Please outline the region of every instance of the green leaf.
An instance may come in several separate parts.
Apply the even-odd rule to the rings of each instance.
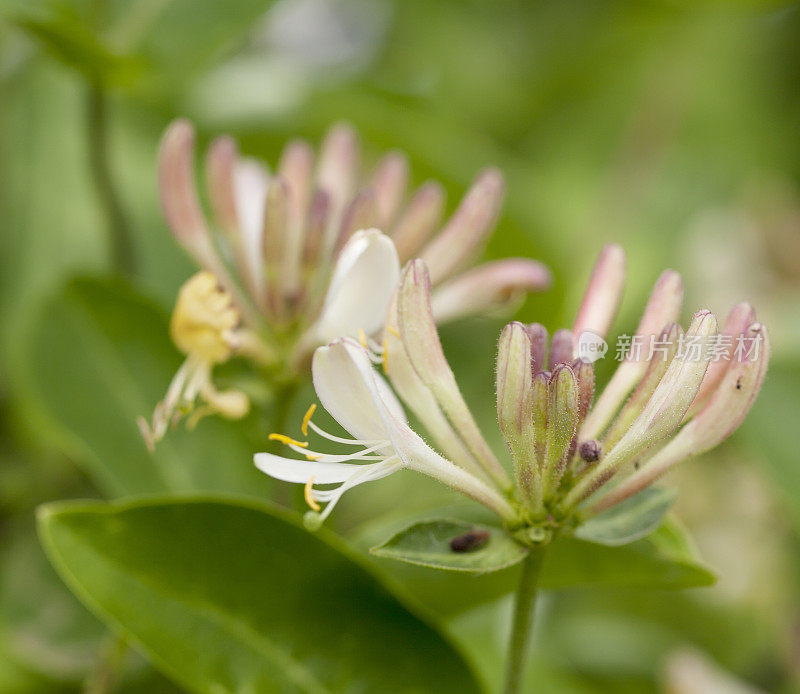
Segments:
[[[642,539],[620,546],[608,546],[575,538],[564,538],[555,542],[546,559],[541,585],[546,588],[560,588],[586,584],[667,589],[677,589],[712,585],[716,579],[715,575],[697,559],[685,531],[671,520],[667,520],[654,532]]]
[[[527,550],[500,528],[476,525],[458,520],[439,519],[414,523],[370,550],[373,555],[397,560],[431,568],[481,574],[500,570],[515,565],[526,556]],[[476,547],[463,551],[454,551],[449,543],[455,538],[462,538],[475,543]],[[487,538],[478,537],[482,533],[489,533]]]
[[[149,417],[181,362],[181,355],[170,342],[166,315],[128,285],[116,280],[81,279],[70,282],[39,314],[28,352],[28,388],[44,416],[43,429],[68,453],[83,464],[97,485],[110,496],[156,492],[210,490],[266,496],[271,488],[269,480],[252,466],[252,455],[258,444],[243,423],[227,422],[215,417],[206,418],[190,433],[180,426],[169,433],[152,454],[147,451],[136,424],[137,416]]]
[[[135,82],[143,69],[141,62],[133,57],[117,55],[92,32],[84,22],[68,17],[52,17],[46,20],[19,18],[14,23],[40,42],[51,55],[63,63],[80,71],[91,80],[111,86],[127,86]]]
[[[476,692],[480,690],[465,661],[441,635],[409,611],[365,565],[354,557],[330,532],[307,533],[292,516],[260,505],[197,498],[183,501],[155,500],[109,504],[79,502],[44,506],[39,513],[40,535],[50,558],[66,582],[96,614],[131,637],[166,674],[193,691],[206,693],[299,691],[312,692]]]
[[[673,503],[677,493],[675,489],[660,487],[649,487],[634,496],[590,519],[577,528],[574,534],[576,538],[610,546],[623,545],[647,536],[657,528]]]
[[[611,547],[575,538],[559,538],[549,550],[543,570],[542,585],[550,590],[578,586],[606,586],[639,587],[674,590],[713,584],[715,577],[699,560],[686,532],[669,518],[654,532],[647,537],[623,546]],[[437,614],[449,616],[461,613],[510,593],[516,588],[519,568],[479,574],[456,571],[433,571],[426,567],[378,557],[381,568],[406,589],[423,606]],[[422,522],[432,514],[428,508],[411,517],[398,513],[365,524],[350,540],[363,553],[408,526],[410,521]],[[446,515],[463,518],[480,525],[491,525],[491,517],[475,505],[453,504],[445,509]]]

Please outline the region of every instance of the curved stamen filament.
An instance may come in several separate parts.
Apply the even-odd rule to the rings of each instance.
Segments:
[[[390,445],[389,441],[383,441],[371,446],[351,454],[328,454],[313,450],[310,450],[304,447],[288,444],[291,449],[306,456],[311,455],[317,457],[314,459],[324,462],[346,462],[352,460],[385,460],[386,456],[378,454],[369,455],[380,449]]]
[[[352,445],[363,445],[368,446],[380,443],[386,443],[382,440],[350,439],[333,435],[324,430],[313,422],[309,420],[308,424],[311,429],[321,436],[333,442]]]
[[[319,520],[324,521],[347,490],[360,483],[377,479],[402,467],[402,463],[397,456],[392,456],[380,463],[365,466],[336,488],[328,490],[311,490],[309,493],[314,501],[328,504],[320,515]]]

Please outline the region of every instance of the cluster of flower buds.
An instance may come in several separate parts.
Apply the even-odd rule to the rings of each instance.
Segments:
[[[298,140],[287,145],[274,174],[258,161],[240,156],[231,137],[221,137],[211,142],[206,159],[207,186],[212,215],[210,224],[200,204],[194,176],[194,132],[190,123],[180,119],[170,126],[162,141],[159,169],[159,185],[164,215],[177,240],[204,270],[188,281],[179,295],[172,327],[173,339],[188,359],[150,423],[140,421],[142,432],[151,444],[163,435],[169,423],[192,409],[196,396],[205,400],[201,410],[238,418],[248,410],[243,392],[220,401],[210,383],[212,367],[235,354],[254,360],[272,380],[297,378],[315,348],[341,336],[378,337],[404,261],[414,256],[426,259],[437,287],[434,303],[438,322],[511,304],[527,292],[544,289],[551,280],[543,264],[527,259],[505,259],[470,268],[496,225],[505,186],[497,169],[483,170],[447,222],[442,222],[445,198],[441,185],[428,181],[407,197],[409,167],[405,156],[394,151],[381,158],[370,176],[361,178],[359,146],[354,132],[346,126],[334,126],[325,138],[317,158],[308,143]],[[204,334],[227,346],[211,355],[204,349]],[[209,276],[215,279],[214,291],[207,290]],[[224,305],[226,320],[219,322],[218,315]]]
[[[595,386],[592,361],[580,357],[586,336],[597,342],[608,333],[622,296],[626,260],[621,247],[611,245],[602,250],[572,329],[555,332],[550,341],[543,325],[512,322],[501,331],[496,368],[498,421],[513,462],[516,485],[488,445],[463,398],[443,351],[435,325],[430,276],[424,260],[410,261],[403,274],[386,328],[383,367],[400,398],[415,412],[444,456],[430,448],[408,425],[398,400],[374,368],[365,349],[347,339],[319,349],[313,358],[314,383],[321,403],[354,438],[343,439],[313,427],[323,437],[357,446],[354,454],[330,455],[309,451],[307,441],[288,440],[293,449],[307,456],[305,462],[264,453],[256,455],[256,466],[275,478],[306,484],[306,498],[316,513],[322,502],[332,502],[316,520],[324,517],[347,488],[408,468],[432,476],[495,510],[509,528],[555,528],[580,521],[636,494],[679,462],[716,446],[737,428],[752,405],[763,381],[769,358],[767,333],[748,304],[739,304],[731,313],[721,334],[751,341],[749,350],[681,349],[686,344],[710,345],[717,336],[717,322],[709,311],[696,312],[685,335],[677,324],[682,302],[682,282],[677,272],[665,271],[656,283],[637,330],[637,336],[658,335],[661,347],[655,355],[629,352],[592,408]],[[339,488],[320,490],[314,484],[336,484]],[[307,435],[310,412],[302,426]]]

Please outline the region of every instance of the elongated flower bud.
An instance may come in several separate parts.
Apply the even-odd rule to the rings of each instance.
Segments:
[[[405,270],[398,290],[397,301],[400,331],[406,351],[417,373],[433,394],[468,448],[502,488],[509,488],[510,481],[480,432],[476,423],[460,392],[454,376],[444,355],[434,321],[430,298],[430,280],[424,260],[414,260],[409,263]]]
[[[235,141],[227,136],[222,136],[215,139],[209,147],[206,159],[206,167],[208,183],[209,197],[216,222],[219,228],[230,238],[236,238],[240,232],[240,228],[234,186],[234,171],[238,153]]]
[[[499,339],[496,370],[497,410],[500,427],[515,464],[515,469],[518,483],[526,498],[530,499],[534,483],[534,438],[531,407],[531,386],[532,376],[530,362],[530,339],[524,324],[517,322],[506,325]]]
[[[527,327],[531,342],[531,363],[532,373],[537,373],[546,369],[547,361],[546,361],[548,349],[548,332],[546,328],[538,323],[531,323]]]
[[[730,365],[734,354],[736,338],[744,333],[756,320],[755,311],[752,305],[746,302],[741,302],[734,307],[729,314],[724,327],[719,337],[719,343],[697,395],[687,415],[687,419],[691,418],[702,409],[716,389]]]
[[[490,168],[481,173],[439,235],[422,250],[421,257],[428,265],[431,281],[437,283],[450,276],[476,255],[496,222],[501,206],[504,190],[504,183],[502,175],[497,169]]]
[[[601,498],[592,508],[593,513],[597,513],[637,493],[654,482],[679,462],[707,451],[721,443],[737,429],[752,406],[763,382],[769,362],[770,350],[767,330],[761,323],[752,323],[741,335],[751,341],[756,354],[743,354],[732,362],[706,404],[696,417],[690,420],[672,440],[652,457],[642,468]]]
[[[571,505],[593,492],[602,481],[615,473],[617,468],[665,438],[679,426],[698,390],[708,364],[709,354],[704,347],[709,338],[716,333],[716,320],[709,311],[696,312],[686,338],[686,343],[700,346],[700,350],[688,349],[673,358],[663,377],[640,414],[614,448],[608,451],[600,465],[589,475],[581,480],[566,497],[565,504]]]
[[[400,336],[395,296],[392,301],[387,315],[384,342],[383,367],[395,391],[411,409],[419,420],[425,423],[425,427],[444,454],[457,465],[488,481],[485,470],[481,467],[453,429],[434,396],[413,368]]]
[[[679,340],[683,335],[683,331],[678,324],[674,323],[664,329],[658,339],[658,344],[663,346],[661,352],[653,355],[649,362],[644,376],[613,424],[603,441],[605,448],[610,449],[620,440],[643,410],[666,372],[679,347]]]
[[[551,375],[548,386],[548,409],[547,442],[545,456],[545,483],[550,496],[556,491],[567,464],[567,456],[576,432],[578,417],[578,389],[574,373],[569,365],[561,363],[557,366]]]
[[[377,213],[374,193],[370,190],[364,190],[355,197],[345,211],[343,215],[337,243],[334,251],[336,254],[356,231],[374,227],[377,222]]]
[[[348,200],[355,190],[358,175],[359,159],[358,141],[355,132],[348,125],[340,124],[333,127],[328,133],[321,146],[316,181],[317,187],[327,192],[330,198],[332,214],[332,220],[336,225],[340,219]],[[330,229],[330,233],[337,233],[338,227]]]
[[[374,194],[377,211],[377,224],[381,229],[388,230],[391,223],[395,218],[403,201],[409,177],[409,167],[407,158],[401,152],[390,152],[378,164],[372,179],[371,188]]]
[[[282,269],[280,275],[280,285],[284,303],[288,303],[287,312],[292,308],[292,304],[297,305],[303,282],[300,270],[308,225],[308,218],[312,195],[312,183],[314,160],[314,155],[309,145],[302,141],[293,141],[284,148],[278,168],[278,176],[287,184],[287,208],[286,239],[284,246]]]
[[[422,185],[412,197],[408,205],[392,229],[390,235],[397,249],[399,257],[404,261],[413,257],[433,235],[437,229],[442,216],[444,205],[444,191],[440,184],[431,181]]]
[[[550,345],[549,356],[549,363],[548,368],[552,371],[558,364],[570,364],[573,360],[573,346],[574,342],[573,333],[569,330],[559,330],[553,334]]]
[[[621,299],[625,278],[625,254],[621,247],[615,244],[610,244],[604,247],[596,263],[587,289],[573,325],[572,332],[578,338],[584,331],[590,331],[602,337],[607,335]]]
[[[434,315],[438,325],[473,314],[487,313],[512,304],[529,292],[545,289],[550,283],[550,273],[541,263],[524,259],[510,258],[486,263],[464,273],[438,287],[432,299]]]
[[[581,439],[589,439],[599,437],[625,399],[641,378],[647,368],[647,359],[641,357],[637,350],[631,349],[610,380],[584,424],[581,431]],[[634,340],[650,339],[659,333],[664,326],[678,320],[683,297],[683,289],[680,275],[672,270],[666,270],[659,278],[654,287],[634,336]]]

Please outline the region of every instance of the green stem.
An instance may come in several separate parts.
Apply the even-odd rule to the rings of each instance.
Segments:
[[[131,276],[135,270],[134,250],[129,226],[118,194],[115,188],[108,156],[108,126],[106,94],[100,82],[96,81],[89,85],[87,97],[87,131],[90,167],[96,191],[105,216],[110,242],[113,267],[117,272]]]
[[[515,600],[513,624],[509,645],[504,694],[515,694],[519,692],[528,658],[534,615],[539,583],[546,547],[531,548],[528,557],[524,560]]]

